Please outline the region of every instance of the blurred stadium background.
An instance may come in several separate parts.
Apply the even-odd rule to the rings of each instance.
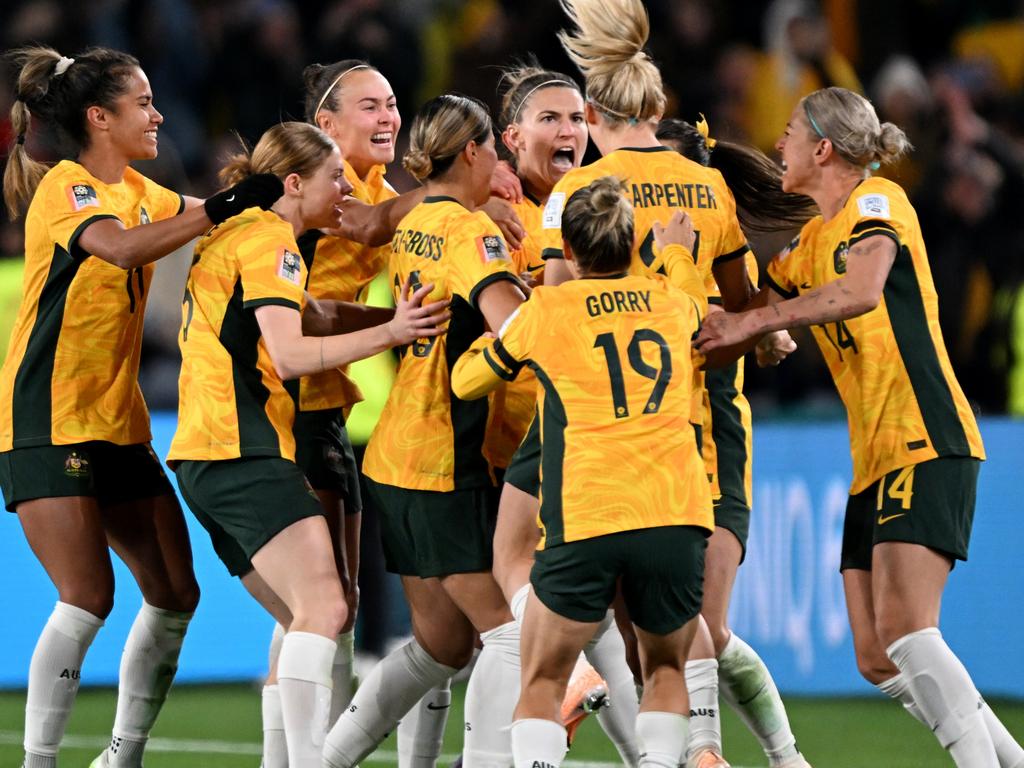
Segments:
[[[1021,653],[1023,586],[1015,557],[1022,547],[1020,476],[1024,443],[1024,383],[1024,4],[1013,0],[647,0],[653,31],[649,47],[670,91],[669,113],[688,119],[707,114],[713,136],[752,143],[770,153],[795,100],[813,88],[836,83],[871,96],[882,117],[903,126],[918,150],[890,174],[910,192],[924,226],[946,340],[958,377],[979,414],[990,460],[983,469],[970,562],[957,567],[946,596],[942,630],[985,694],[994,697],[1012,732],[1024,739],[1024,657]],[[162,114],[161,155],[142,170],[171,188],[205,197],[215,189],[215,171],[239,135],[251,142],[278,119],[301,119],[301,69],[308,63],[366,56],[392,81],[407,128],[421,101],[451,87],[496,104],[495,89],[501,66],[532,52],[548,67],[574,72],[554,40],[563,18],[555,0],[98,0],[5,2],[0,10],[0,47],[6,51],[28,42],[47,42],[68,56],[92,43],[118,47],[139,56]],[[809,334],[799,334],[801,350],[780,368],[747,374],[755,420],[755,502],[750,547],[734,596],[733,627],[763,654],[791,705],[795,732],[814,765],[944,765],[932,738],[891,703],[872,697],[874,692],[856,673],[837,566],[843,509],[850,472],[842,409]],[[147,758],[147,766],[256,766],[259,698],[248,684],[263,675],[270,624],[214,558],[205,533],[196,526],[192,536],[203,599],[183,652],[179,682],[156,734],[167,741]],[[17,761],[26,670],[37,633],[56,596],[10,517],[0,543],[3,568],[0,692],[0,764]],[[174,428],[181,291],[191,252],[183,249],[160,262],[150,294],[141,378],[154,418],[154,448],[163,456]],[[118,656],[140,598],[121,568],[116,609],[90,652],[83,680],[87,686],[68,731],[75,736],[62,764],[81,765],[102,746],[111,721]],[[373,515],[366,514],[359,647],[369,661],[409,630],[400,591],[381,570]],[[4,352],[19,298],[22,255],[21,222],[0,222],[0,358]],[[359,375],[369,403],[354,414],[354,436],[365,442],[388,386],[390,359],[365,363]],[[734,719],[725,720],[726,750],[736,765],[762,765],[756,746]],[[13,71],[6,61],[0,91],[0,154],[9,146]],[[610,762],[614,755],[590,726],[571,759]],[[48,127],[39,124],[28,139],[34,157],[59,158]],[[762,264],[789,236],[782,234],[753,242]],[[397,164],[389,177],[400,191],[413,185]],[[453,711],[446,751],[457,749],[458,719]]]

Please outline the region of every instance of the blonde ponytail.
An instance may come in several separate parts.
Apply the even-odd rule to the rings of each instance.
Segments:
[[[641,0],[560,0],[561,6],[576,29],[571,33],[564,30],[558,33],[558,39],[568,55],[585,76],[587,99],[609,119],[634,123],[660,118],[664,111],[666,100],[659,70],[644,50],[649,34],[649,18]]]

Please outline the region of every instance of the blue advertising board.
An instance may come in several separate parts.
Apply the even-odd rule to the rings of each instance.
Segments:
[[[755,428],[754,509],[747,557],[738,575],[730,618],[735,631],[762,654],[783,693],[860,694],[874,690],[856,672],[838,565],[850,467],[845,423],[758,424]],[[989,419],[981,424],[989,460],[983,465],[969,561],[955,567],[943,602],[942,633],[970,671],[980,691],[1024,697],[1024,657],[1018,641],[1024,632],[1024,581],[1015,558],[1024,547],[1021,519],[1024,512],[1024,423]],[[178,681],[250,680],[265,673],[267,645],[273,623],[218,562],[201,527],[188,515],[202,600],[184,645]],[[5,617],[5,630],[0,637],[0,687],[23,687],[35,640],[56,599],[55,591],[27,546],[14,516],[8,515],[0,542],[3,582],[0,592],[0,614]],[[83,673],[84,684],[115,683],[121,649],[141,599],[128,571],[115,559],[117,586],[115,608],[88,654]],[[154,449],[164,456],[175,426],[172,414],[153,415]]]

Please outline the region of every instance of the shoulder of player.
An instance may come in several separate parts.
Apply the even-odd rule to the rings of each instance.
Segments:
[[[855,188],[845,206],[845,213],[855,220],[862,219],[899,220],[908,215],[913,209],[906,193],[901,186],[890,180],[880,177],[869,177]]]

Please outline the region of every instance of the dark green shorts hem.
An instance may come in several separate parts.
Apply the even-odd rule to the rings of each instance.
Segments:
[[[296,412],[293,431],[296,444],[295,461],[315,490],[333,491],[342,497],[346,514],[354,514],[362,512],[359,472],[350,439],[346,430],[343,409],[334,409]]]
[[[323,514],[320,501],[295,463],[279,457],[251,457],[231,460],[211,461],[180,461],[176,468],[179,487],[190,509],[209,534],[215,551],[232,576],[242,576],[252,570],[251,558],[269,541],[288,526],[305,518]]]
[[[906,468],[890,472],[860,493],[849,497],[845,515],[840,569],[871,570],[873,546],[883,542],[901,542],[919,544],[944,554],[954,560],[966,560],[974,513],[980,460],[969,457],[940,457]]]
[[[691,526],[667,526],[622,532],[561,544],[537,552],[530,579],[535,594],[550,610],[570,620],[593,623],[603,619],[615,596],[620,579],[624,599],[632,622],[643,630],[658,635],[670,634],[692,619],[700,612],[703,594],[704,561],[707,543],[707,531]]]
[[[142,499],[175,494],[160,462],[149,443],[118,445],[103,441],[88,441],[69,445],[53,445],[19,448],[0,453],[0,484],[7,511],[14,512],[18,504],[40,498],[81,497],[95,498],[102,508]]]
[[[504,475],[504,481],[535,498],[539,498],[540,492],[540,470],[542,449],[540,436],[539,419],[535,416],[522,442],[515,452]]]
[[[729,530],[737,539],[741,546],[741,564],[745,558],[749,533],[751,510],[745,503],[731,496],[725,495],[715,500],[713,506],[715,526]]]
[[[457,574],[490,571],[493,563],[493,540],[497,513],[498,489],[491,487],[440,492],[409,489],[378,483],[366,477],[367,490],[380,519],[381,537],[387,571],[401,575],[428,578]]]

